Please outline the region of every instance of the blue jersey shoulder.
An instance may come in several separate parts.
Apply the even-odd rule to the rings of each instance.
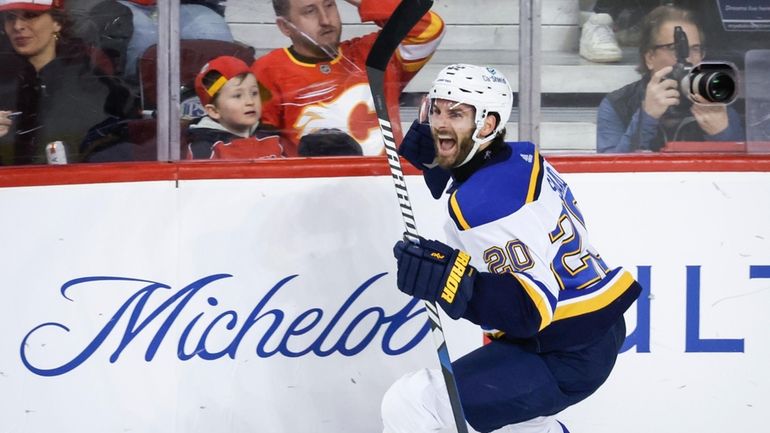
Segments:
[[[510,142],[505,152],[500,152],[487,164],[474,173],[451,194],[448,203],[450,216],[461,231],[497,220],[515,212],[527,203],[537,199],[542,178],[542,159],[534,144],[529,142]]]

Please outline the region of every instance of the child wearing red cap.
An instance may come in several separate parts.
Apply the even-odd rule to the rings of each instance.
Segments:
[[[257,80],[247,64],[238,58],[230,56],[220,56],[205,64],[195,79],[195,89],[206,114],[189,126],[188,133],[190,138],[187,159],[247,159],[283,157],[283,150],[277,134],[259,129],[259,120],[261,112],[261,104]]]

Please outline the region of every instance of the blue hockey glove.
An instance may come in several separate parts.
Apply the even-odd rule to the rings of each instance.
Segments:
[[[436,156],[433,137],[429,125],[415,120],[410,127],[403,139],[399,149],[399,154],[405,158],[417,168],[424,171],[432,167]]]
[[[462,316],[473,293],[474,282],[478,273],[470,264],[470,256],[464,252],[437,241],[420,238],[418,244],[405,240],[398,241],[394,247],[394,255],[397,260],[397,286],[404,293],[425,300],[438,303],[452,319],[458,319]]]
[[[424,179],[433,197],[437,199],[441,197],[446,187],[448,181],[451,173],[434,164],[435,152],[434,142],[429,125],[415,120],[410,127],[399,148],[399,153],[417,168],[423,171]]]

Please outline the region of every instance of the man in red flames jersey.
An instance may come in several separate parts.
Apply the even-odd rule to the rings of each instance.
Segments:
[[[274,50],[256,60],[252,67],[259,80],[263,106],[261,124],[279,129],[287,156],[296,156],[298,143],[302,136],[323,128],[336,128],[346,132],[358,141],[365,155],[380,155],[385,150],[366,74],[365,60],[379,32],[340,42],[342,26],[336,0],[273,0],[277,26],[292,42],[291,47]],[[423,16],[402,42],[385,71],[385,95],[396,141],[400,143],[402,136],[399,111],[399,96],[407,84],[427,62],[435,51],[444,33],[444,22],[437,14],[430,12]],[[381,28],[398,5],[399,0],[344,0],[357,7],[362,22],[374,21]]]

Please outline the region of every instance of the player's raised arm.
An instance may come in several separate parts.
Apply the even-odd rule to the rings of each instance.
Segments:
[[[445,33],[445,25],[443,20],[436,12],[430,11],[423,16],[402,41],[396,53],[402,71],[404,84],[426,64],[438,47]],[[398,4],[399,0],[358,0],[360,17],[362,22],[374,22],[380,26],[384,25]],[[354,1],[347,1],[353,4]]]

